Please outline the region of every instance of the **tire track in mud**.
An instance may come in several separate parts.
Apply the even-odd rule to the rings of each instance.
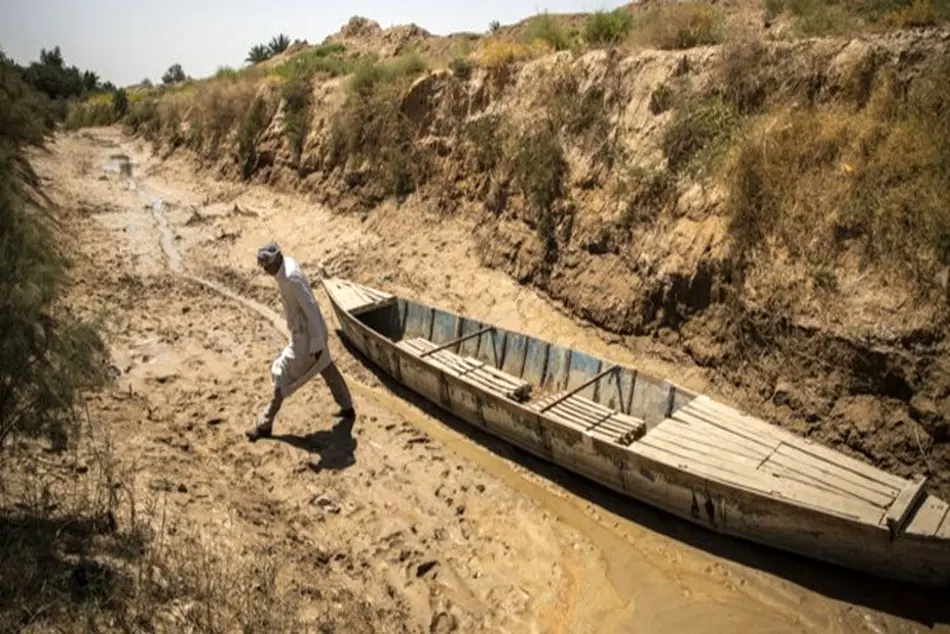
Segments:
[[[550,623],[562,623],[595,614],[600,625],[614,632],[635,625],[639,631],[664,631],[673,625],[680,632],[706,632],[713,625],[773,631],[827,631],[822,625],[823,618],[814,619],[795,610],[799,598],[788,588],[753,588],[743,580],[740,589],[713,576],[703,576],[703,566],[718,565],[716,557],[704,553],[697,559],[675,540],[656,535],[626,519],[615,517],[608,511],[598,511],[616,522],[613,529],[581,508],[587,502],[559,492],[525,470],[433,419],[420,415],[414,406],[396,396],[355,380],[350,382],[354,391],[412,422],[422,431],[524,497],[535,502],[596,546],[597,566],[603,572],[592,578],[589,566],[578,565],[577,561],[565,562],[568,579],[558,593],[558,604],[543,611],[554,613],[546,619]],[[175,243],[175,235],[166,215],[166,204],[135,179],[130,166],[123,168],[118,169],[127,176],[130,187],[149,202],[149,212],[159,232],[159,240],[168,270],[257,314],[285,338],[288,334],[282,319],[274,310],[223,285],[186,271]]]

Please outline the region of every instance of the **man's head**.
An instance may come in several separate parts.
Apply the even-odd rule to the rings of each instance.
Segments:
[[[259,266],[270,275],[276,275],[280,268],[283,262],[283,256],[279,246],[275,243],[271,242],[260,248],[257,253],[257,261]]]

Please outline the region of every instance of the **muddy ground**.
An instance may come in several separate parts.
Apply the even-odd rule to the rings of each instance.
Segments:
[[[533,292],[480,265],[472,241],[472,228],[459,221],[442,222],[418,209],[387,207],[367,216],[337,216],[304,198],[199,178],[185,159],[161,161],[114,129],[98,129],[62,136],[32,159],[49,196],[66,211],[67,223],[83,244],[71,301],[86,314],[106,314],[119,377],[116,387],[91,403],[90,414],[115,435],[119,459],[137,470],[142,499],[159,496],[167,506],[168,520],[237,547],[272,544],[283,562],[282,581],[306,599],[314,615],[331,609],[336,596],[363,597],[362,615],[375,631],[610,632],[950,632],[948,609],[934,595],[717,536],[623,498],[466,427],[390,383],[332,334],[331,350],[354,393],[358,416],[352,427],[333,423],[330,393],[318,378],[284,405],[272,439],[249,445],[243,435],[269,397],[269,365],[285,341],[273,324],[239,300],[255,301],[279,316],[279,300],[273,281],[254,271],[254,249],[265,240],[276,239],[310,274],[329,324],[336,327],[326,296],[317,286],[317,265],[342,275],[661,373],[694,389],[707,389],[702,373],[680,353],[649,340],[611,339],[569,318]],[[131,157],[132,180],[109,164],[116,153]],[[225,297],[181,273],[226,286],[235,296]]]

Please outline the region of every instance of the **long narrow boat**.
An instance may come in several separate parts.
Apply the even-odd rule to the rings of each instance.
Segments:
[[[325,278],[323,282],[346,340],[398,382],[461,419],[523,449],[628,496],[715,531],[872,574],[927,586],[946,586],[950,580],[950,516],[946,502],[926,492],[926,478],[903,479],[784,430],[772,424],[666,380],[565,347],[338,278]]]

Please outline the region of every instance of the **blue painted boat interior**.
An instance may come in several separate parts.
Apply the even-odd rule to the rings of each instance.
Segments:
[[[473,357],[530,383],[536,387],[532,401],[546,393],[553,393],[576,387],[608,367],[610,363],[579,351],[495,326],[495,330],[464,341],[449,348],[454,353],[468,357]],[[617,371],[609,374],[581,390],[578,394],[617,411],[643,419],[649,424],[659,422],[694,398],[693,394],[676,388],[668,382],[627,367],[622,367]],[[394,342],[421,337],[439,345],[493,325],[399,297],[396,303],[356,316],[365,325]]]

